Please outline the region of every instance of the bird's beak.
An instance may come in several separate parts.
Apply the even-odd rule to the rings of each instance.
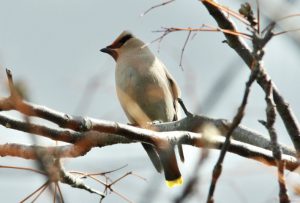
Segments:
[[[118,56],[118,55],[117,51],[113,48],[112,48],[109,46],[106,47],[101,49],[100,50],[100,51],[106,53],[110,55],[116,60],[117,60]]]
[[[101,49],[100,50],[100,51],[106,53],[110,54],[112,51],[110,48],[106,47]]]

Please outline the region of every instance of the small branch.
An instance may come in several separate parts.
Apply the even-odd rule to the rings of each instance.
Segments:
[[[296,17],[300,17],[300,13],[295,13],[297,14],[291,14],[280,18],[275,21],[278,22],[279,22],[287,19]]]
[[[46,181],[43,185],[38,188],[33,192],[25,198],[20,201],[22,203],[23,203],[34,195],[41,190],[43,190],[43,188],[48,187],[46,186],[50,184],[49,181]]]
[[[180,62],[179,66],[180,66],[183,71],[182,59],[183,61],[183,54],[187,45],[189,39],[191,34],[191,31],[189,31],[186,39],[181,51]]]
[[[235,31],[230,30],[228,29],[224,29],[217,27],[215,27],[208,25],[203,24],[200,28],[189,28],[191,27],[186,28],[174,27],[168,27],[170,28],[163,27],[162,30],[158,30],[154,32],[163,32],[163,35],[156,39],[151,42],[152,43],[157,41],[161,41],[165,36],[173,32],[183,31],[192,32],[222,32],[227,34],[236,36],[240,36],[246,39],[251,39],[252,36],[246,33]]]
[[[33,198],[32,202],[35,202],[46,189],[48,188],[49,184],[46,184],[38,193],[34,199]],[[54,195],[55,195],[55,194],[54,193]]]
[[[271,83],[270,81],[268,91],[265,98],[267,104],[266,111],[267,118],[267,122],[264,124],[268,131],[271,139],[273,156],[276,161],[278,170],[277,169],[278,175],[278,181],[280,190],[279,193],[279,197],[280,203],[289,203],[290,201],[289,197],[287,193],[287,189],[285,181],[284,172],[285,164],[283,160],[282,162],[282,152],[280,147],[278,143],[276,129],[275,131],[274,125],[276,118],[275,105],[272,98],[272,88]]]
[[[58,183],[57,181],[56,183],[55,183],[59,193],[60,201],[62,203],[64,203],[64,199],[63,198],[62,192]],[[55,196],[56,196],[56,195],[55,194]]]
[[[45,158],[44,156],[43,159],[47,159],[46,161],[47,165],[45,166],[45,170],[46,168],[48,175],[50,183],[51,182],[57,183],[59,181],[63,183],[67,184],[75,188],[83,189],[91,193],[93,193],[97,194],[102,197],[106,197],[105,196],[103,193],[96,190],[86,185],[81,179],[76,177],[70,173],[65,171],[65,170],[62,165],[60,159],[55,158],[49,154],[47,154]]]
[[[257,14],[257,31],[260,35],[260,23],[261,25],[260,20],[260,7],[259,0],[256,0]]]
[[[46,175],[46,173],[42,171],[36,169],[24,167],[8,166],[0,165],[0,168],[14,169],[19,170],[23,170],[30,171],[44,175]],[[23,158],[25,158],[21,156],[23,155],[16,155],[18,157]],[[12,156],[8,153],[8,154],[4,156]],[[1,144],[0,147],[2,150]],[[37,158],[33,158],[31,159],[35,159]],[[1,156],[2,156],[2,155],[0,152]]]
[[[176,0],[169,0],[160,4],[158,4],[154,6],[153,6],[148,9],[143,13],[142,12],[141,16],[144,16],[148,13],[154,9],[159,7],[164,6],[171,3],[175,1]]]
[[[65,183],[75,188],[83,189],[91,193],[93,193],[97,194],[102,198],[106,197],[104,196],[106,195],[101,192],[96,190],[86,185],[81,179],[74,176],[70,173],[66,172],[63,170],[61,171],[62,179],[61,178],[60,182]]]
[[[296,29],[285,30],[280,32],[274,33],[274,36],[278,36],[286,33],[292,32],[296,32],[300,31],[300,28],[294,28]]]
[[[227,151],[230,145],[231,139],[232,134],[234,130],[240,123],[243,117],[247,102],[250,91],[251,86],[255,80],[257,76],[260,71],[256,65],[255,61],[253,65],[257,68],[252,71],[248,80],[246,84],[246,86],[242,102],[234,118],[232,123],[229,128],[228,133],[227,131],[225,142],[221,149],[219,157],[214,167],[210,186],[208,195],[207,199],[207,203],[211,203],[214,202],[213,197],[216,185],[219,178],[222,172],[222,165]]]

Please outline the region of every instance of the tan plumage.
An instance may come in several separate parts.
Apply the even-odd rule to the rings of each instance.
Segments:
[[[178,120],[178,104],[177,100],[180,95],[180,91],[175,81],[164,65],[150,50],[143,42],[134,36],[129,31],[125,31],[110,45],[100,51],[110,54],[115,59],[116,63],[115,78],[117,94],[123,109],[131,123],[142,127],[148,122],[159,120],[163,122]],[[155,150],[151,145],[143,144],[143,145],[155,167],[160,172],[162,164],[167,182],[172,186],[177,184],[181,184],[182,181],[180,172],[178,168],[175,153],[173,148],[163,149],[165,148]]]

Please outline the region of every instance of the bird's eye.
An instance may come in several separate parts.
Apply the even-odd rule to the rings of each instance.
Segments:
[[[119,43],[120,47],[126,43],[129,39],[133,38],[134,37],[130,34],[128,34],[124,36],[120,39]]]

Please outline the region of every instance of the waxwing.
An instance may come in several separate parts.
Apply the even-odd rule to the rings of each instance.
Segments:
[[[111,55],[116,62],[115,76],[116,90],[119,101],[125,113],[131,124],[141,127],[145,127],[147,123],[155,121],[166,122],[174,121],[178,120],[178,99],[180,95],[180,91],[175,81],[164,65],[151,51],[146,44],[127,31],[123,31],[112,44],[100,50],[100,51]],[[163,167],[167,186],[171,187],[182,184],[183,181],[178,166],[175,154],[174,148],[169,146],[167,147],[162,146],[154,148],[151,144],[142,144],[154,166],[159,173]],[[181,145],[179,145],[179,153],[182,160],[184,160]]]

